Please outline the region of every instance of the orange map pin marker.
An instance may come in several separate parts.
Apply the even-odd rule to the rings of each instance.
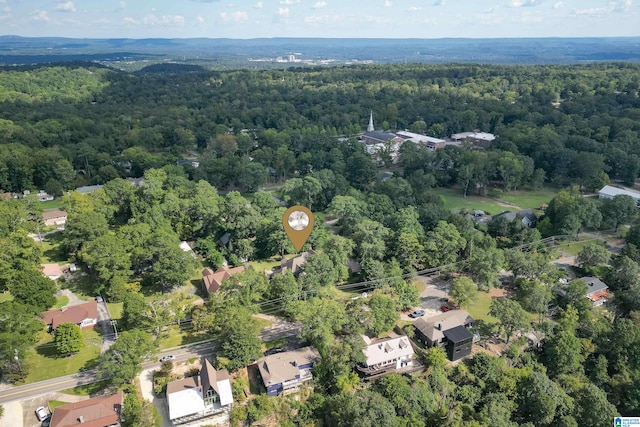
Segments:
[[[308,239],[312,231],[314,224],[314,218],[312,212],[307,208],[299,205],[290,207],[283,215],[283,226],[296,251],[300,251]]]

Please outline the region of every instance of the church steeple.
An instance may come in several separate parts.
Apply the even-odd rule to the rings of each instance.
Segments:
[[[371,110],[369,123],[367,128],[367,132],[371,132],[375,130],[374,126],[373,119],[372,111]]]

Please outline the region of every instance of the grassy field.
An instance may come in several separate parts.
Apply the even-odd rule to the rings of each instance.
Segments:
[[[67,375],[78,372],[80,368],[89,369],[96,366],[100,352],[100,346],[88,342],[80,352],[70,357],[58,357],[53,342],[53,335],[46,333],[38,343],[34,351],[30,352],[26,358],[26,362],[30,367],[30,372],[25,382],[30,383]],[[95,342],[100,342],[101,338],[97,332],[92,330],[83,330],[84,337]]]
[[[278,257],[273,257],[266,260],[260,261],[254,261],[248,262],[249,266],[253,267],[255,271],[260,272],[266,270],[270,270],[280,265],[281,259],[278,255]],[[295,255],[291,255],[287,257],[292,257]]]
[[[41,206],[43,210],[53,209],[58,208],[62,208],[63,206],[62,198],[60,197],[50,201],[40,202],[40,206]]]
[[[566,242],[554,248],[556,250],[561,251],[570,255],[575,256],[585,247],[593,243],[593,239],[589,241],[582,241]]]
[[[69,301],[69,299],[68,297],[63,295],[64,296],[56,296],[56,302],[53,308],[55,309],[63,307],[67,305]]]
[[[506,210],[535,209],[545,202],[547,205],[556,193],[555,190],[546,188],[538,191],[516,191],[504,194],[500,199],[470,195],[464,198],[460,189],[446,188],[439,188],[431,190],[436,193],[443,196],[445,201],[445,208],[451,210],[459,210],[464,209],[469,211],[476,210],[482,210],[491,214],[497,214]]]
[[[211,335],[204,333],[197,333],[186,331],[176,325],[168,327],[164,332],[158,343],[159,349],[160,351],[171,348],[193,343],[213,338]]]
[[[108,308],[111,319],[113,319],[120,320],[122,317],[123,303],[121,302],[119,303],[107,303]]]
[[[61,243],[62,235],[61,231],[56,233],[50,234],[45,237],[41,247],[42,251],[42,255],[41,259],[43,263],[56,263],[65,264],[70,262],[67,255],[63,249]]]
[[[498,321],[495,317],[489,315],[490,304],[492,299],[488,293],[484,292],[478,292],[478,297],[474,303],[473,303],[466,309],[469,313],[472,318],[476,320],[482,320],[488,323],[494,323]]]
[[[63,390],[62,393],[80,396],[90,396],[95,394],[105,389],[109,385],[108,380],[100,381],[93,383],[74,387],[74,388]]]

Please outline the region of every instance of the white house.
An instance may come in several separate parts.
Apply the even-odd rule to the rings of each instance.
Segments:
[[[190,377],[167,384],[166,393],[170,421],[175,424],[179,424],[204,418],[223,412],[229,409],[233,402],[232,390],[228,371],[225,369],[216,371],[207,359],[203,358],[201,371],[198,376]]]
[[[363,350],[366,360],[363,365],[359,370],[364,373],[370,375],[395,369],[396,370],[413,365],[413,360],[414,352],[409,339],[405,336],[399,336],[373,340],[368,337],[363,335],[362,337],[366,345],[365,349]]]

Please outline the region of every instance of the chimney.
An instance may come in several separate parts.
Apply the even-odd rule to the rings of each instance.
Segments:
[[[82,415],[78,417],[78,422],[82,424],[84,422],[84,418]]]
[[[436,329],[438,330],[441,330],[442,326],[441,323],[439,323],[436,325]]]

